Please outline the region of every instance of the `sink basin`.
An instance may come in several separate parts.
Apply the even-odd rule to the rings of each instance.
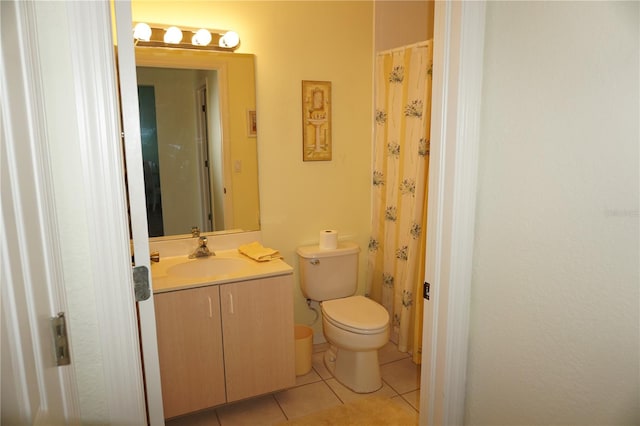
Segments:
[[[247,267],[247,263],[244,259],[232,258],[209,257],[205,258],[198,258],[189,260],[189,261],[172,266],[167,269],[167,274],[183,278],[201,278],[208,277],[231,274],[239,271]]]

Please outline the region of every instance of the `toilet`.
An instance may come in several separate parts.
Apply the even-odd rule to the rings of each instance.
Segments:
[[[324,335],[331,346],[325,353],[324,358],[325,364],[336,380],[357,393],[368,393],[376,391],[382,387],[378,357],[378,349],[384,346],[389,340],[389,315],[385,308],[371,299],[358,295],[354,296],[357,289],[358,255],[360,250],[357,244],[352,242],[340,242],[336,249],[322,249],[317,245],[298,247],[297,252],[299,260],[301,291],[307,299],[320,302]]]

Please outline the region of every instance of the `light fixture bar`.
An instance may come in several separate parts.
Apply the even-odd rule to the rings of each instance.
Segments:
[[[162,24],[153,24],[137,23],[134,27],[133,32],[134,42],[137,47],[154,47],[175,48],[216,51],[222,51],[233,52],[239,47],[240,43],[238,35],[234,32],[230,31],[206,29],[207,28],[180,27]],[[206,35],[210,33],[210,38]]]

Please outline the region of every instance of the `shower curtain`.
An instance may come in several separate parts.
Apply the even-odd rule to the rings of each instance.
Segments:
[[[380,303],[388,310],[391,321],[391,341],[397,344],[399,351],[412,353],[414,362],[419,363],[421,358],[422,314],[422,284],[424,275],[430,130],[431,100],[432,40],[378,54],[376,59],[375,82],[375,126],[372,186],[372,229],[368,249],[368,260],[367,295]]]

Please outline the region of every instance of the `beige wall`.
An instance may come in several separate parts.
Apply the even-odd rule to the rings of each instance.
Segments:
[[[249,55],[237,55],[228,61],[227,76],[229,92],[228,99],[228,106],[230,129],[231,150],[233,197],[233,225],[225,224],[225,229],[234,228],[248,230],[254,230],[259,229],[259,195],[258,190],[259,180],[258,173],[259,169],[256,151],[257,145],[257,138],[248,136],[247,120],[247,112],[256,108],[255,68],[254,57]],[[239,160],[239,171],[235,166]]]
[[[635,2],[564,3],[560,2],[488,2],[481,129],[478,203],[471,305],[466,424],[582,424],[640,424],[639,317],[639,96],[639,4]]]
[[[375,51],[377,52],[395,48],[434,38],[433,37],[434,0],[384,1],[376,0],[375,5]]]
[[[331,228],[339,230],[341,236],[356,241],[363,250],[360,259],[359,291],[363,292],[366,267],[365,257],[370,225],[370,179],[372,130],[373,2],[347,2],[306,1],[262,2],[156,2],[132,1],[133,20],[236,30],[242,38],[239,52],[256,54],[259,175],[262,229],[264,244],[279,249],[289,263],[297,269],[296,246],[316,243],[320,229]],[[301,80],[332,81],[333,121],[333,160],[328,162],[302,162]],[[296,285],[296,322],[309,322],[314,318]],[[319,323],[315,325],[316,335],[322,329]]]

